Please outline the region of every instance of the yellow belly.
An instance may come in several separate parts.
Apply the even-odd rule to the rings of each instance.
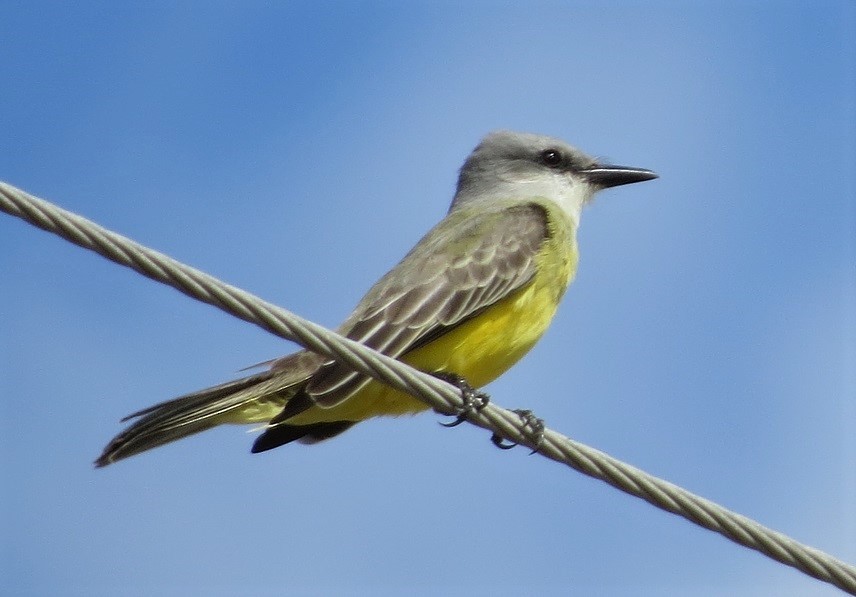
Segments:
[[[401,360],[422,371],[455,373],[462,376],[474,387],[480,387],[489,383],[507,370],[530,350],[547,329],[556,311],[559,302],[576,270],[577,256],[575,245],[563,238],[567,244],[561,247],[550,247],[545,252],[550,257],[540,260],[537,274],[530,283],[484,311],[478,316],[457,327],[430,343],[404,355]],[[316,422],[349,420],[358,421],[377,416],[395,416],[422,411],[428,408],[425,403],[373,380],[345,402],[329,409],[313,408],[289,420],[289,424],[307,424]]]

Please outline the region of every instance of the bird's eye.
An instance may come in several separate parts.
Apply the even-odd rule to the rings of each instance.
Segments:
[[[560,151],[555,149],[548,149],[541,152],[540,157],[542,162],[546,165],[551,167],[555,167],[561,164],[563,160],[563,157]]]

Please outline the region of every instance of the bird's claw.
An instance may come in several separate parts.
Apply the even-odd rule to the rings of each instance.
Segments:
[[[489,402],[489,395],[472,387],[465,378],[455,373],[439,372],[432,373],[432,375],[457,387],[461,392],[463,403],[463,407],[456,412],[449,415],[456,417],[454,421],[447,423],[439,423],[443,426],[448,428],[455,427],[466,421],[469,416],[483,409]]]
[[[518,415],[523,423],[523,430],[527,437],[531,440],[535,447],[531,454],[537,453],[543,440],[545,427],[544,421],[533,414],[532,411],[524,409],[516,409],[511,411]],[[497,434],[491,435],[491,442],[497,447],[504,450],[510,449],[518,445],[516,442],[506,442],[504,438]]]

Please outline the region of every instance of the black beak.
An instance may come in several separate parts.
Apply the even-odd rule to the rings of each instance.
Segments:
[[[582,171],[582,173],[592,185],[596,185],[602,188],[607,188],[650,180],[657,178],[657,174],[650,170],[638,168],[612,165],[606,164],[595,164],[595,165]]]

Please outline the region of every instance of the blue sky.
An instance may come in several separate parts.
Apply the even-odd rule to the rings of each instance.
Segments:
[[[655,169],[660,180],[604,192],[582,217],[580,270],[548,335],[518,366],[488,388],[498,405],[531,408],[554,428],[830,553],[856,563],[856,23],[856,7],[849,2],[734,2],[476,3],[143,3],[6,3],[1,9],[0,178],[325,325],[336,326],[366,289],[445,213],[460,163],[484,133],[499,127],[551,134],[614,162]],[[0,452],[3,470],[0,592],[20,595],[349,594],[832,595],[833,589],[591,479],[518,449],[501,453],[475,428],[442,429],[435,415],[367,422],[328,444],[248,454],[253,437],[239,427],[218,429],[97,471],[90,464],[128,413],[167,398],[230,379],[241,367],[289,352],[294,346],[16,220],[0,215]]]

